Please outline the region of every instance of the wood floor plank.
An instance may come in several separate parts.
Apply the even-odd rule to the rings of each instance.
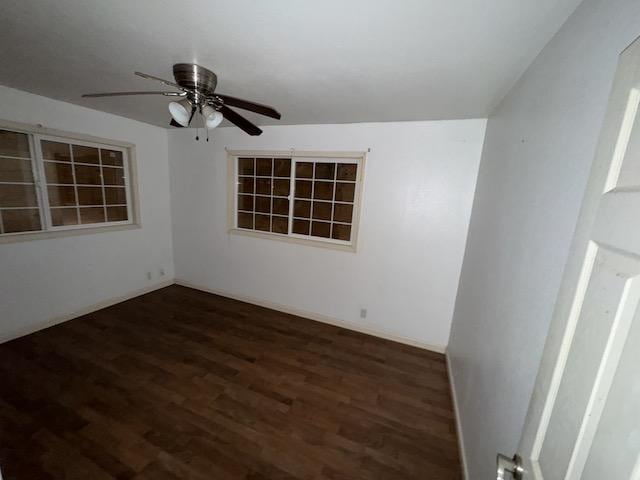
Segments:
[[[333,479],[461,479],[455,424],[443,355],[175,285],[0,345],[0,462],[5,480],[44,479],[153,480],[200,479],[260,480]]]

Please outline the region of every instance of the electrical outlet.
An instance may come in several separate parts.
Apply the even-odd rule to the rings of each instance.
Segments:
[[[360,311],[360,318],[364,318],[363,319],[367,317],[367,309],[365,308],[361,308]]]
[[[149,270],[147,273],[147,279],[150,280],[152,279],[152,274]]]

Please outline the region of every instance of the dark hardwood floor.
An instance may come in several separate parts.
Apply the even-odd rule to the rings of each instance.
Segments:
[[[183,287],[171,286],[22,338],[0,345],[0,464],[5,480],[102,479],[248,479],[461,479],[453,413],[444,359],[441,355]]]

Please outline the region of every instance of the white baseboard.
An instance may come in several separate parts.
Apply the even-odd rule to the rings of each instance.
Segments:
[[[449,355],[445,352],[446,364],[454,410],[456,425],[457,435],[459,446],[459,450],[461,461],[463,480],[469,479],[468,469],[464,444],[463,433],[460,418],[460,414],[453,373],[451,367]]]
[[[446,347],[442,346],[428,344],[415,340],[374,329],[363,327],[357,324],[337,319],[327,316],[264,300],[251,297],[213,289],[186,281],[187,280],[175,279],[176,284],[251,304],[294,315],[329,324],[350,330],[389,340],[427,350],[439,353],[445,353]]]
[[[96,311],[168,286],[175,284],[226,297],[252,304],[332,325],[404,344],[439,353],[445,353],[446,347],[442,346],[429,344],[379,330],[363,327],[359,325],[327,316],[264,300],[212,289],[183,280],[175,279],[161,282],[129,293],[125,295],[108,299],[65,315],[58,316],[10,333],[0,336],[0,344],[38,331]]]
[[[125,295],[108,299],[65,315],[58,316],[38,323],[22,329],[0,336],[0,344],[67,321],[96,311],[113,305],[174,284],[174,280],[167,280],[129,293]]]

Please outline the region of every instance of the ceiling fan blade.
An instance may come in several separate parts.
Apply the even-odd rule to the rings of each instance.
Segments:
[[[135,75],[142,77],[142,78],[154,80],[162,83],[168,86],[171,86],[182,90],[182,88],[177,84],[151,75],[135,71]]]
[[[184,128],[182,125],[177,122],[172,118],[169,124],[169,125],[173,127]]]
[[[262,134],[262,130],[252,123],[243,117],[233,110],[223,105],[219,110],[223,117],[232,123],[237,126],[250,135],[255,136]]]
[[[185,94],[182,92],[175,92],[153,91],[138,91],[136,92],[115,92],[105,93],[83,94],[82,97],[85,98],[112,97],[119,96],[150,95],[176,96],[182,96]]]
[[[272,107],[265,105],[242,99],[226,95],[215,93],[215,96],[221,99],[224,103],[224,104],[240,108],[246,110],[261,114],[262,115],[277,119],[281,119],[281,114]]]

